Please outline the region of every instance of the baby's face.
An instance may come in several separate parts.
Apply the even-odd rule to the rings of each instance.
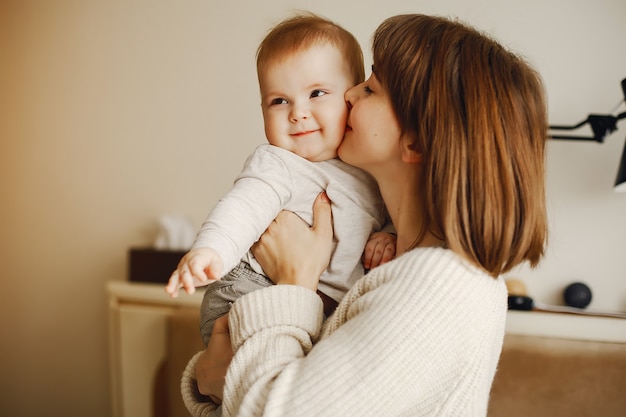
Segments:
[[[259,76],[265,132],[270,144],[283,148],[311,161],[322,161],[337,157],[337,149],[343,138],[348,110],[344,97],[345,92],[352,86],[352,78],[349,66],[336,47],[324,43],[324,45],[314,45],[287,58],[270,64]]]

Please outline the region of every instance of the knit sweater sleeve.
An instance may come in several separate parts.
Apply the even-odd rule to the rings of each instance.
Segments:
[[[506,310],[506,290],[503,284],[470,266],[448,251],[431,250],[426,252],[415,251],[374,270],[355,285],[326,324],[320,340],[313,346],[321,327],[321,302],[312,291],[292,286],[275,286],[251,293],[237,300],[230,313],[231,338],[235,355],[227,374],[223,407],[224,416],[282,416],[359,415],[420,416],[485,415],[489,392],[501,348]]]

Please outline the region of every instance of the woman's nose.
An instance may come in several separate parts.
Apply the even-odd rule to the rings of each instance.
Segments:
[[[344,93],[344,98],[346,102],[349,110],[350,109],[352,108],[354,103],[357,99],[357,94],[359,85],[353,87],[346,91],[345,95]]]

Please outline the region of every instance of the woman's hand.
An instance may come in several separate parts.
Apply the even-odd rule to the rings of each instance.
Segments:
[[[209,397],[215,404],[220,405],[222,402],[226,373],[232,359],[233,355],[228,322],[228,313],[216,320],[208,346],[198,359],[196,366],[196,378],[199,392],[204,395]]]
[[[276,284],[287,284],[303,286],[316,292],[321,273],[328,267],[333,246],[332,239],[333,235],[331,203],[325,192],[317,196],[313,206],[313,226],[310,227],[294,213],[286,211],[281,212],[252,248],[252,252],[269,278]]]

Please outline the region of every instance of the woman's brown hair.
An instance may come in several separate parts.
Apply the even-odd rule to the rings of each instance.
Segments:
[[[353,79],[354,85],[361,83],[364,79],[364,62],[361,48],[355,37],[341,26],[323,17],[311,13],[303,12],[282,21],[271,29],[260,44],[257,51],[257,72],[259,76],[267,66],[288,57],[294,53],[304,50],[314,45],[327,43],[333,45],[339,50],[349,66]]]
[[[420,15],[399,15],[385,20],[374,33],[373,44],[374,73],[388,93],[402,129],[415,135],[414,149],[422,154],[421,185],[425,233],[429,231],[442,238],[450,249],[461,254],[496,277],[524,261],[535,267],[544,253],[547,236],[547,219],[545,197],[545,149],[547,129],[547,114],[542,83],[538,74],[520,57],[508,51],[493,39],[464,24],[444,18]]]

